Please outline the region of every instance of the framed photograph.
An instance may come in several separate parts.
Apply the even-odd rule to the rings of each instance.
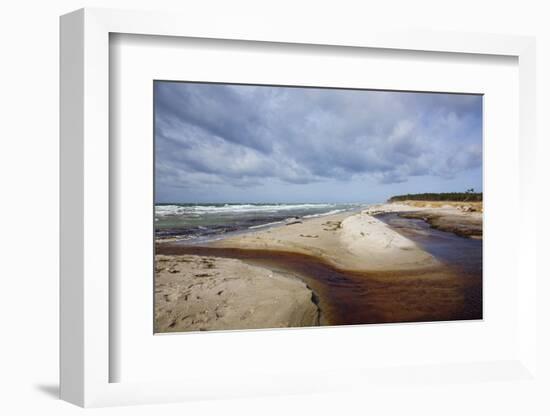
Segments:
[[[535,51],[532,38],[502,35],[366,31],[360,34],[300,30],[255,22],[236,30],[229,21],[206,24],[189,16],[86,8],[61,17],[61,397],[82,407],[341,390],[392,384],[443,382],[536,381],[535,219],[527,214],[536,203],[531,196],[534,173]]]
[[[155,333],[300,327],[362,324],[482,319],[482,95],[265,85],[253,85],[154,80],[155,225]]]

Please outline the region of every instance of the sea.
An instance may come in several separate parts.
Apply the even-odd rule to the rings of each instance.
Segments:
[[[264,229],[293,221],[319,217],[355,210],[368,206],[368,204],[299,203],[288,204],[284,203],[271,204],[249,203],[189,204],[171,203],[155,204],[155,233],[157,239],[172,238],[182,241],[191,242],[200,242],[222,238],[230,234],[241,233]]]

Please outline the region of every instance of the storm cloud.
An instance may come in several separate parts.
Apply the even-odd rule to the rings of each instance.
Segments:
[[[343,184],[380,189],[386,187],[394,193],[400,190],[411,192],[431,191],[445,186],[445,182],[461,189],[441,189],[452,191],[481,186],[482,140],[482,97],[478,95],[420,93],[215,84],[155,81],[155,173],[156,199],[160,202],[191,202],[195,200],[228,201],[248,195],[250,200],[285,200],[297,200],[305,188],[338,190]],[[403,184],[414,184],[415,190]],[[268,192],[266,186],[278,191]]]

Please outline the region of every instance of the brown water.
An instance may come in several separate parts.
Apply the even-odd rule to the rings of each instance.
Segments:
[[[441,231],[431,227],[426,221],[419,219],[404,218],[396,213],[386,213],[376,217],[386,223],[394,230],[412,240],[425,250],[442,262],[455,270],[463,276],[477,277],[481,278],[482,272],[482,252],[483,240],[460,236],[450,232]]]
[[[444,262],[444,267],[410,271],[364,272],[340,270],[316,257],[295,253],[267,250],[251,250],[162,244],[157,246],[157,254],[189,254],[240,259],[250,264],[266,267],[274,271],[299,277],[312,289],[321,311],[321,325],[335,325],[477,319],[482,318],[481,289],[481,242],[470,244],[467,239],[454,236],[447,240],[443,249],[440,233],[450,234],[428,228],[418,233],[413,228],[422,226],[413,220],[405,220],[412,221],[412,230],[404,222],[394,228],[417,242],[422,241],[422,247]],[[468,245],[469,255],[464,256],[464,244]],[[474,256],[479,250],[479,258]],[[435,236],[430,238],[432,231]]]

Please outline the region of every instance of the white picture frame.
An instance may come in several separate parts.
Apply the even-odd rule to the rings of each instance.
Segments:
[[[321,29],[305,32],[293,27],[280,28],[276,23],[257,21],[236,25],[221,18],[208,24],[187,15],[101,9],[82,9],[61,17],[61,385],[61,398],[82,407],[181,401],[198,398],[250,396],[264,394],[315,392],[346,388],[343,378],[361,384],[407,380],[411,369],[379,368],[368,372],[330,369],[330,376],[320,381],[316,374],[294,374],[286,371],[278,375],[229,385],[199,378],[172,382],[110,382],[110,364],[117,358],[110,349],[110,285],[109,232],[110,223],[109,92],[109,37],[111,33],[269,42],[286,44],[329,45],[337,47],[376,48],[461,54],[503,55],[517,57],[519,64],[519,115],[520,213],[536,212],[533,188],[535,176],[535,43],[534,38],[504,35],[383,31],[373,30],[327,32]],[[469,381],[472,371],[493,371],[519,381],[537,376],[536,348],[537,340],[535,291],[537,277],[535,247],[536,217],[522,214],[518,231],[518,269],[523,271],[517,295],[518,319],[518,354],[497,362],[478,362],[458,365],[451,363],[416,368],[413,378],[427,380],[442,376],[449,380]]]

